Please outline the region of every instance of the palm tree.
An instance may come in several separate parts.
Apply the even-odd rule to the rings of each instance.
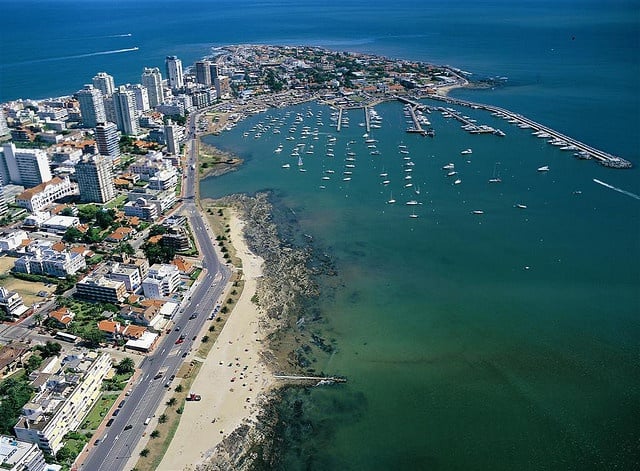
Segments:
[[[135,364],[133,360],[129,357],[125,357],[120,361],[116,367],[116,370],[118,374],[122,374],[131,373],[133,372],[135,368]]]
[[[170,406],[174,406],[177,402],[176,398],[174,396],[167,401],[167,405]]]

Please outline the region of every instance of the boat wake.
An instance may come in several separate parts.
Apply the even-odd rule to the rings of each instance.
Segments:
[[[126,48],[114,50],[102,51],[82,54],[49,58],[37,59],[15,63],[8,65],[22,65],[38,63],[47,62],[66,60],[73,59],[85,58],[95,56],[115,54],[138,51],[140,47],[136,47]]]
[[[601,185],[628,196],[629,196],[635,199],[640,200],[640,196],[633,193],[616,187],[604,182],[594,178],[593,181]]]

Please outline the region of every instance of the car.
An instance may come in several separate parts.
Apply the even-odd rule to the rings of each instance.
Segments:
[[[178,345],[184,342],[184,339],[180,338],[179,338],[175,341],[175,345]]]
[[[156,380],[162,377],[164,375],[162,374],[164,373],[160,372],[156,374],[153,379]]]
[[[132,392],[132,389],[129,389],[125,394],[125,396],[130,396]]]
[[[126,401],[124,400],[123,400],[119,403],[118,408],[122,408],[124,405]]]
[[[198,314],[197,313],[193,313],[189,318],[189,320],[192,320],[197,318],[198,316]]]
[[[180,331],[180,327],[178,326],[176,326],[175,330],[176,332]]]
[[[186,351],[182,354],[182,358],[186,358],[188,354],[188,352]]]
[[[131,429],[132,428],[134,427],[130,424],[129,424],[125,426],[123,430],[126,431]]]
[[[106,424],[107,427],[109,427],[113,424],[114,420],[112,417]]]
[[[113,412],[112,416],[115,417],[119,414],[120,410],[121,409],[117,409]]]
[[[164,386],[166,388],[170,388],[171,384],[171,381],[170,380],[166,382]]]
[[[173,381],[175,378],[175,374],[172,374],[170,377],[170,381]]]

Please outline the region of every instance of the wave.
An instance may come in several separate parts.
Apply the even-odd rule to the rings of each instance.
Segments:
[[[629,196],[635,199],[640,200],[640,196],[628,191],[619,188],[594,178],[593,181],[601,185],[628,196]]]
[[[127,37],[131,37],[132,35],[132,33],[125,33],[123,34],[119,34],[104,36],[106,38],[112,38]]]
[[[6,66],[14,66],[32,64],[46,62],[59,61],[66,60],[83,58],[95,56],[115,54],[138,51],[140,47],[136,47],[126,48],[114,50],[102,51],[82,54],[56,57],[37,59],[9,64],[6,64]]]

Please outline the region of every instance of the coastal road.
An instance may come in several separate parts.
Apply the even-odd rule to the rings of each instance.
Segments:
[[[89,444],[88,455],[79,469],[89,470],[108,469],[114,471],[124,470],[144,432],[146,435],[153,431],[155,422],[154,416],[167,390],[165,385],[171,376],[176,374],[182,363],[188,361],[188,355],[194,342],[192,339],[200,332],[222,294],[231,274],[230,269],[220,262],[214,249],[213,236],[205,222],[195,202],[197,179],[195,168],[196,146],[192,138],[184,183],[185,187],[182,212],[188,219],[200,250],[200,256],[204,270],[198,284],[184,306],[176,316],[174,326],[170,333],[162,335],[163,339],[156,348],[153,355],[144,359],[140,366],[140,373],[130,393],[111,426],[107,428],[101,437],[97,437],[100,441],[98,445]],[[191,130],[197,118],[194,113],[190,118],[187,130]],[[176,340],[184,335],[184,342],[176,345]],[[148,426],[143,423],[150,417],[151,421]],[[178,384],[177,379],[172,382],[171,388]],[[189,319],[194,312],[198,316],[194,319]],[[123,430],[130,425],[131,429]],[[190,131],[189,138],[194,135]]]

